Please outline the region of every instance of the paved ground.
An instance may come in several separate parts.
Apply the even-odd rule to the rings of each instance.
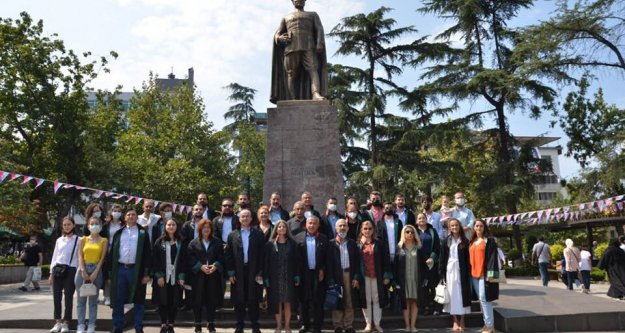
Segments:
[[[23,292],[17,289],[21,284],[0,285],[0,321],[12,319],[18,319],[31,322],[37,321],[44,322],[43,326],[36,327],[47,327],[48,321],[52,327],[51,312],[51,294],[50,289],[47,283],[42,283],[42,290],[37,292],[33,291]],[[508,279],[509,287],[521,287],[514,289],[523,290],[522,286],[540,287],[540,281],[536,279]],[[595,284],[591,286],[591,295],[587,295],[592,298],[599,297],[604,298],[610,302],[616,302],[605,295],[608,288],[608,284]],[[6,332],[17,333],[46,332],[47,330],[39,329],[35,330],[31,329],[8,329],[0,328],[0,333]],[[99,318],[110,318],[110,308],[103,306],[99,306]],[[552,281],[547,289],[555,288],[560,289],[566,289],[565,285],[557,281]],[[450,332],[450,329],[423,329],[418,332]],[[145,333],[158,333],[160,328],[154,327],[145,327]],[[193,332],[193,329],[188,327],[177,328],[176,332],[183,333]],[[232,332],[232,329],[218,329],[219,333]],[[265,329],[262,332],[270,333],[274,330]],[[476,332],[479,330],[473,329],[468,329],[467,332]],[[125,331],[128,332],[134,332],[133,328]],[[623,302],[623,309],[625,309],[625,302]],[[385,332],[392,332],[390,329]],[[332,332],[328,330],[323,332]]]

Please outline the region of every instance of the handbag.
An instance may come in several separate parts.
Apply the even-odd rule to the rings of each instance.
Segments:
[[[329,287],[326,292],[326,295],[324,303],[324,309],[331,310],[335,310],[337,309],[339,304],[340,298],[342,298],[342,287],[338,285],[334,285],[334,286]]]
[[[94,283],[83,283],[81,287],[79,289],[79,293],[80,297],[85,297],[94,296],[98,294],[98,289],[95,285]]]
[[[487,282],[492,283],[507,283],[507,279],[505,274],[505,270],[504,269],[500,269],[499,272],[499,276],[500,277],[496,278],[487,279]]]
[[[54,278],[60,279],[64,279],[67,275],[71,263],[73,259],[74,254],[78,239],[78,237],[76,237],[74,245],[71,254],[69,264],[57,264],[54,266],[52,274],[53,274]]]
[[[42,272],[41,267],[34,267],[33,270],[33,274],[32,281],[40,281],[42,276]]]
[[[435,294],[434,301],[440,304],[446,304],[450,302],[450,295],[447,287],[445,283],[441,281],[437,286],[435,289]]]

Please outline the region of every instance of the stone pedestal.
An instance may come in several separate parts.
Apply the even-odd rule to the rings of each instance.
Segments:
[[[312,194],[314,207],[323,215],[325,211],[325,205],[328,198],[337,197],[339,210],[343,213],[344,201],[344,186],[341,166],[338,121],[336,108],[330,105],[329,101],[322,101],[300,100],[302,101],[279,101],[276,108],[268,108],[268,117],[267,148],[265,158],[263,201],[269,204],[271,192],[278,191],[282,196],[282,207],[291,212],[293,203],[299,200],[302,192],[307,191]]]

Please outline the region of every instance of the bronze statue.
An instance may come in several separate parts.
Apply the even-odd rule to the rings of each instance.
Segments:
[[[274,44],[272,64],[272,81],[270,102],[275,103],[281,100],[323,100],[327,92],[327,66],[324,33],[322,25],[317,12],[304,12],[305,0],[291,0],[296,10],[283,18],[274,36]]]

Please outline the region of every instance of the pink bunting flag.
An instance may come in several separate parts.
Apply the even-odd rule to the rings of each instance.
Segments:
[[[128,203],[134,199],[134,197],[132,196],[128,196],[128,200],[127,198],[126,203]]]
[[[77,186],[73,186],[77,189],[75,190],[79,190],[79,191],[87,189],[86,187],[75,185]]]
[[[192,207],[190,206],[186,206],[186,211],[188,215],[192,210]]]
[[[178,206],[178,204],[172,203],[172,211],[174,211],[175,212]]]
[[[91,195],[95,198],[100,198],[102,196],[103,192],[102,190],[98,190],[96,189],[94,193]]]
[[[144,198],[136,197],[135,200],[135,204],[139,204],[143,199]]]
[[[35,178],[35,189],[42,185],[45,181],[44,179],[39,178]]]
[[[31,181],[34,178],[31,176],[24,176],[22,183],[21,183],[22,185],[27,183]]]
[[[616,205],[619,211],[622,211],[624,206],[624,202],[620,201],[622,202],[618,202],[617,205]]]
[[[114,195],[114,193],[112,192],[106,192],[104,193],[105,197],[110,197]]]
[[[553,210],[549,209],[544,212],[546,212],[546,216],[548,220],[551,215]]]
[[[114,199],[120,199],[124,197],[126,195],[115,193],[114,194],[112,197]]]
[[[0,183],[1,183],[8,177],[9,173],[5,171],[0,171]]]
[[[181,215],[183,211],[184,211],[185,207],[184,205],[179,205],[178,210]]]
[[[621,195],[614,197],[615,202],[616,201],[620,201],[624,199],[625,197],[625,195]]]
[[[16,173],[12,173],[10,176],[10,181],[16,180],[17,179],[23,175]]]
[[[161,201],[154,200],[154,203],[155,207],[153,208],[157,208],[159,206],[160,202]]]
[[[63,187],[63,188],[68,189],[74,188],[76,186],[72,184],[65,184]]]
[[[578,210],[580,211],[585,209],[585,205],[584,203],[580,203],[578,206]]]
[[[60,182],[57,180],[55,180],[53,184],[53,190],[55,194],[57,193],[59,189],[65,185],[64,183]]]
[[[559,213],[562,209],[562,207],[557,207],[559,208],[554,208],[553,211],[554,215],[555,214]]]

